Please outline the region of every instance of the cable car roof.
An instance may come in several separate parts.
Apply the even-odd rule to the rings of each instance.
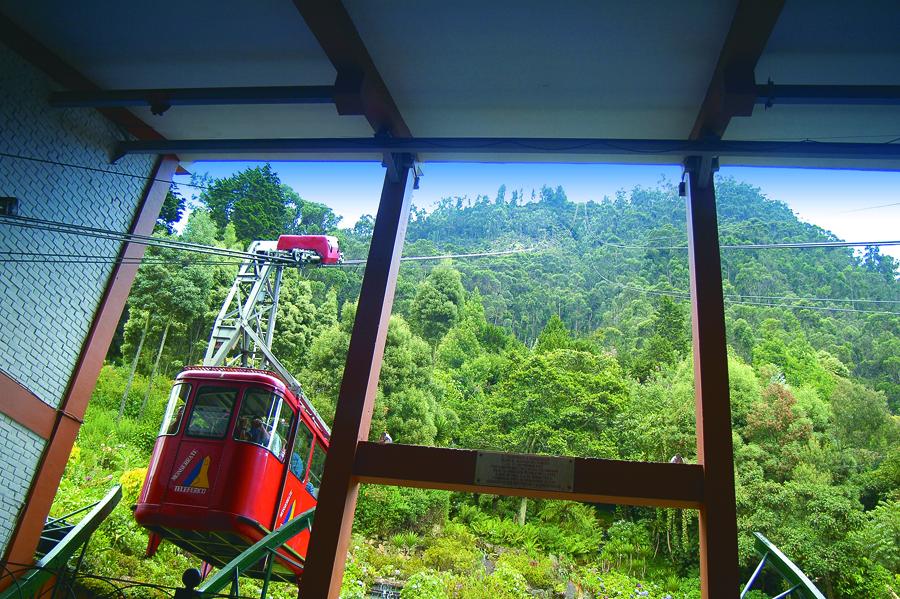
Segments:
[[[303,409],[324,439],[328,440],[330,436],[330,431],[312,407],[307,397],[303,394],[295,395],[277,373],[271,371],[253,368],[235,367],[187,366],[176,376],[176,382],[186,379],[200,379],[214,381],[233,381],[266,384],[274,386],[276,390],[290,399],[292,404]]]

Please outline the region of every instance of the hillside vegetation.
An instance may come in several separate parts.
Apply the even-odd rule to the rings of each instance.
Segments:
[[[417,256],[521,248],[526,252],[504,256],[402,264],[371,431],[373,441],[386,429],[400,443],[649,461],[696,460],[695,425],[684,201],[672,186],[632,190],[598,202],[572,204],[558,186],[531,195],[502,187],[494,197],[446,198],[430,214],[414,208],[403,254]],[[870,247],[858,255],[849,249],[725,249],[723,257],[741,566],[745,580],[756,564],[751,533],[759,530],[780,547],[832,598],[891,598],[900,588],[900,343],[898,262]],[[403,598],[646,597],[652,599],[699,598],[697,519],[695,511],[583,504],[375,486],[362,489],[344,583],[344,597],[362,597],[375,579],[404,582]],[[169,381],[183,365],[200,362],[213,319],[236,272],[236,266],[154,248],[158,261],[142,265],[54,508],[58,514],[97,498],[118,479],[125,485],[124,506],[134,502],[154,442]],[[158,235],[234,249],[287,232],[338,234],[347,258],[365,258],[372,229],[371,216],[344,230],[330,208],[301,199],[267,166],[210,183],[180,235],[171,230],[182,209],[178,195],[170,195]],[[364,268],[338,267],[286,272],[274,349],[327,420],[333,415]],[[720,239],[723,246],[836,239],[750,186],[725,178],[718,180]],[[121,507],[94,540],[85,565],[93,573],[176,584],[182,571],[197,561],[166,544],[154,559],[142,558],[147,536]],[[767,573],[760,586],[771,595],[786,590],[778,577]],[[138,374],[123,405],[119,404],[134,360]],[[294,589],[280,587],[275,594],[294,597]]]

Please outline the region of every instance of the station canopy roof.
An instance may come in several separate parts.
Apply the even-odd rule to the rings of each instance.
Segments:
[[[297,0],[192,0],[171,5],[148,1],[94,0],[89,2],[0,0],[0,10],[18,27],[102,90],[294,86],[334,86],[340,70],[362,79],[359,90],[375,87],[356,114],[339,114],[335,102],[174,105],[159,116],[143,105],[126,108],[168,140],[371,138],[379,125],[370,104],[394,103],[380,126],[399,137],[430,138],[555,138],[649,140],[709,139],[700,120],[725,111],[721,141],[804,141],[884,144],[900,136],[900,7],[895,1],[791,0],[785,3],[729,0],[631,1],[447,0],[342,0],[349,22],[335,18],[329,2]],[[467,153],[443,151],[439,143],[418,151],[421,161],[513,161],[680,163],[685,153],[606,149],[602,154],[494,151],[489,143]],[[743,164],[898,169],[900,159],[880,156],[807,157],[781,154],[731,156],[722,151],[721,164]],[[257,148],[180,150],[177,155],[185,162],[206,159],[309,159],[381,160],[379,151],[274,154],[262,144]],[[719,88],[739,96],[755,95],[750,116],[735,115],[707,97]],[[818,86],[802,104],[781,98],[782,86]],[[866,86],[867,101],[849,100],[847,86]],[[755,5],[775,5],[770,19]],[[363,53],[352,41],[362,41]]]

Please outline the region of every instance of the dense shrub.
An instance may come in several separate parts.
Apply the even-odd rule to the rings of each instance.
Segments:
[[[426,565],[437,570],[452,572],[458,574],[467,574],[472,572],[477,566],[481,558],[481,554],[474,545],[453,537],[439,537],[434,542],[424,553],[423,558]]]
[[[602,540],[602,530],[598,527],[585,530],[566,530],[550,524],[528,523],[522,526],[512,520],[486,517],[472,519],[471,527],[480,538],[494,544],[510,546],[532,551],[538,548],[557,555],[584,556],[597,552]]]
[[[436,526],[441,526],[446,522],[449,510],[449,492],[386,486],[365,485],[361,490],[354,523],[354,530],[360,534],[386,537],[401,532],[411,531],[419,533],[426,533]]]
[[[446,589],[447,583],[442,575],[432,570],[424,570],[412,576],[406,583],[401,592],[401,599],[448,599],[448,594]]]
[[[451,596],[460,599],[529,599],[531,595],[528,590],[524,576],[508,566],[497,567],[490,575],[480,575],[458,578],[451,582]]]
[[[537,554],[531,555],[516,551],[506,551],[500,555],[497,561],[497,568],[507,568],[521,573],[530,587],[538,589],[552,589],[557,581],[552,560],[546,556],[542,556]]]

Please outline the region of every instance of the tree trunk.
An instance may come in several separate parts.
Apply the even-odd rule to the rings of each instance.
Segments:
[[[521,527],[525,525],[527,508],[528,497],[521,497],[518,515],[518,523]]]
[[[154,378],[158,369],[158,367],[165,344],[167,335],[171,321],[167,321],[166,325],[163,332],[158,352],[148,381],[147,388],[138,417],[139,420],[142,416],[147,405],[152,388]]]
[[[131,389],[142,349],[149,327],[150,315],[148,311],[145,321],[145,323],[131,367],[128,380],[120,403],[116,424],[120,421],[124,414],[127,398]]]

